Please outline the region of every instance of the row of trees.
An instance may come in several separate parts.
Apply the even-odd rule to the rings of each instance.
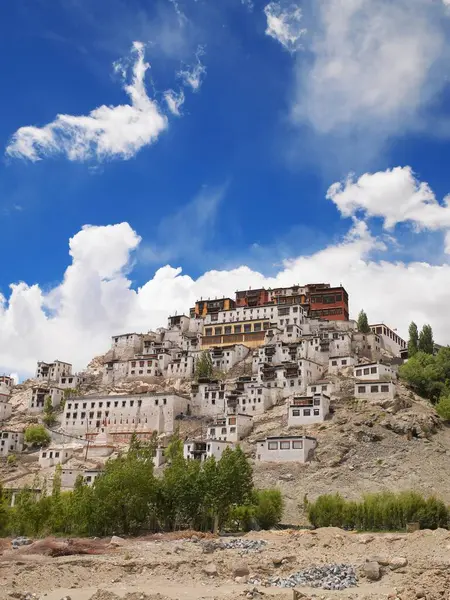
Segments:
[[[398,493],[385,492],[365,495],[360,502],[344,500],[339,494],[320,496],[314,503],[307,503],[306,508],[309,520],[314,527],[324,527],[333,526],[347,529],[365,531],[404,531],[409,522],[419,522],[422,529],[435,529],[439,527],[449,528],[450,511],[447,506],[441,501],[433,497],[426,499],[416,492],[406,492]]]
[[[427,324],[423,326],[419,334],[418,328],[415,322],[411,322],[409,329],[408,352],[408,358],[415,356],[419,351],[428,354],[434,354],[434,343],[433,334],[431,326]]]
[[[147,530],[176,530],[186,528],[209,530],[226,527],[233,529],[247,528],[256,522],[262,527],[271,527],[281,520],[283,504],[279,490],[254,490],[251,465],[240,448],[225,451],[218,462],[212,458],[202,462],[184,460],[182,441],[176,437],[166,450],[169,463],[160,478],[155,476],[153,467],[154,443],[143,443],[133,439],[128,453],[107,461],[104,472],[89,488],[79,477],[72,492],[61,492],[61,472],[56,470],[52,493],[36,497],[31,489],[18,494],[14,508],[7,507],[6,499],[0,500],[0,535],[8,534],[38,536],[48,534],[91,536],[104,536],[114,534],[134,534]]]

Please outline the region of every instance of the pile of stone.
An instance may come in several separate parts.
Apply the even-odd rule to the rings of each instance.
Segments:
[[[238,538],[233,538],[226,541],[222,541],[221,544],[224,549],[235,549],[244,551],[245,553],[250,552],[257,552],[262,550],[268,543],[264,540],[254,540]]]
[[[331,565],[313,566],[308,569],[295,573],[286,578],[275,576],[265,580],[261,580],[257,578],[252,578],[247,581],[254,585],[263,585],[269,587],[294,588],[298,586],[308,586],[314,588],[320,588],[326,590],[343,590],[348,588],[357,586],[357,578],[355,570],[351,565],[341,564],[329,564]]]
[[[32,540],[28,538],[23,536],[19,536],[11,541],[12,548],[15,549],[25,545],[30,545],[32,542]]]

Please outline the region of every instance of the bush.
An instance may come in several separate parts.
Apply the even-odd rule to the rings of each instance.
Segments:
[[[280,490],[276,489],[255,490],[254,497],[254,516],[259,525],[263,529],[269,529],[278,524],[281,519],[283,511],[283,499]]]
[[[449,510],[443,502],[433,497],[426,499],[421,495],[414,492],[404,492],[397,494],[386,492],[382,493],[365,495],[361,502],[352,502],[346,501],[338,494],[321,496],[314,502],[308,504],[307,510],[309,520],[314,527],[320,527],[335,526],[347,529],[357,529],[363,531],[385,531],[404,530],[408,522],[419,522],[422,528],[435,529],[439,527],[448,528],[450,515]]]
[[[441,417],[442,418],[447,421],[450,421],[450,396],[442,396],[438,402],[435,407],[437,412]]]
[[[25,434],[24,438],[26,443],[27,444],[34,447],[40,447],[45,446],[49,444],[51,440],[50,436],[43,425],[31,425],[25,430]]]

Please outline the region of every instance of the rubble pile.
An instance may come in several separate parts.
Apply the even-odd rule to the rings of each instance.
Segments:
[[[268,543],[264,540],[257,540],[237,538],[232,539],[221,543],[225,549],[234,549],[241,550],[245,552],[255,551],[257,552],[262,550]]]
[[[276,576],[263,580],[254,577],[247,580],[254,585],[263,585],[267,587],[294,588],[298,586],[308,586],[314,588],[320,588],[326,590],[334,590],[338,591],[357,586],[357,578],[355,570],[351,565],[341,564],[330,564],[321,566],[313,566],[308,569],[295,573],[286,578]]]

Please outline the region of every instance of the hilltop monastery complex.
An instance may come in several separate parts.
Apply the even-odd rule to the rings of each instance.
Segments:
[[[52,441],[50,446],[40,450],[39,463],[43,469],[63,465],[80,450],[90,457],[106,458],[134,436],[145,440],[155,435],[161,442],[154,459],[157,467],[164,462],[164,438],[175,431],[180,421],[188,419],[197,420],[200,433],[184,440],[184,456],[189,459],[220,458],[225,448],[233,446],[252,432],[254,419],[279,404],[285,404],[287,426],[282,436],[256,440],[254,460],[267,462],[308,461],[313,456],[317,441],[308,432],[308,427],[331,418],[333,396],[338,390],[338,375],[343,372],[354,377],[354,398],[395,397],[396,391],[397,367],[405,356],[407,343],[385,324],[370,325],[370,333],[359,332],[355,321],[349,319],[349,297],[343,286],[331,287],[328,283],[283,288],[237,291],[234,298],[199,299],[187,314],[170,316],[166,327],[145,333],[128,332],[112,336],[110,349],[95,368],[74,374],[70,362],[38,362],[35,377],[21,394],[25,399],[24,414],[41,421],[45,405],[51,403],[58,421],[49,431]],[[6,375],[0,377],[0,455],[3,459],[26,450],[23,428],[9,426],[14,420],[14,381]],[[139,392],[139,385],[126,395],[111,390],[120,383],[168,382],[167,392]],[[197,377],[197,364],[208,353],[212,370],[209,377]],[[78,472],[63,467],[63,488],[71,489]],[[85,468],[83,473],[86,482],[91,483],[102,470]],[[96,390],[83,391],[85,382],[94,375],[98,384]]]

